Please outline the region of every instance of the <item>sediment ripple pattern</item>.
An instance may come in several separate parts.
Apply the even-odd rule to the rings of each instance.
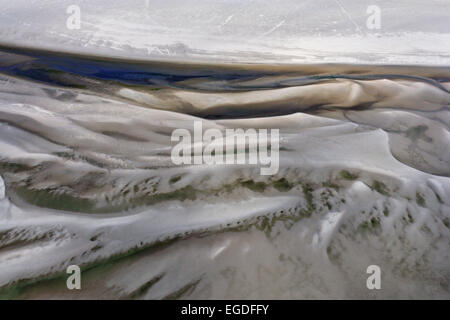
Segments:
[[[123,61],[3,48],[0,59],[0,295],[5,298],[276,298],[449,298],[450,280],[450,137],[449,133],[450,77],[449,68],[352,66],[339,65],[307,66],[212,65]],[[194,121],[202,121],[203,128],[272,128],[280,129],[280,171],[274,176],[262,176],[256,165],[205,165],[177,166],[171,163],[171,133],[179,127],[192,131]],[[65,267],[77,263],[83,270],[83,291],[68,291],[65,286]],[[378,264],[383,271],[383,290],[366,290],[366,266]]]

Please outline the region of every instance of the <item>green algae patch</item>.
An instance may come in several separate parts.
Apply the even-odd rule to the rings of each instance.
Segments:
[[[178,176],[174,176],[170,178],[169,183],[169,184],[173,184],[181,180],[181,176],[180,175]]]
[[[424,125],[420,125],[408,129],[406,132],[406,136],[414,141],[417,141],[418,139],[422,139],[427,142],[431,143],[433,140],[432,138],[427,136],[425,133],[428,129],[428,126]]]
[[[416,203],[420,206],[424,207],[425,205],[425,198],[418,192],[416,192]]]
[[[450,228],[450,219],[446,218],[443,219],[443,223],[449,230]]]
[[[307,205],[307,208],[305,212],[304,213],[308,216],[309,216],[313,213],[316,208],[315,204],[313,202],[313,193],[312,195],[313,190],[311,186],[307,184],[303,184],[302,186],[302,190],[304,194]]]
[[[341,172],[340,170],[340,175],[343,179],[348,180],[356,180],[358,177],[358,175],[350,173],[350,172],[346,170],[342,170]]]
[[[381,229],[381,225],[379,217],[372,217],[372,218],[368,220],[361,223],[358,227],[359,230],[363,232],[376,232],[380,230]]]
[[[241,182],[241,185],[255,192],[262,192],[266,189],[267,185],[263,182],[256,182],[252,180],[248,180]]]
[[[325,182],[322,184],[324,188],[325,187],[335,189],[337,191],[339,191],[340,187],[338,185],[328,181],[329,182]]]
[[[389,195],[388,189],[386,185],[382,182],[377,180],[375,180],[371,188],[379,193],[387,196],[388,195]]]
[[[281,192],[285,192],[290,190],[293,186],[284,178],[281,178],[281,179],[274,181],[273,186],[275,189]]]

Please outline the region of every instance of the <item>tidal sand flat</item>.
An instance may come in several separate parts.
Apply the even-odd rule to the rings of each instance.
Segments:
[[[450,298],[450,112],[450,68],[441,66],[337,64],[261,64],[184,61],[147,61],[2,46],[0,50],[0,298],[125,299],[371,299],[375,298],[410,299]],[[195,136],[195,124],[199,122],[204,130],[215,129],[225,140],[230,129],[279,130],[279,161],[275,174],[261,175],[261,163],[173,163],[173,131],[181,128]],[[67,266],[76,265],[82,269],[82,290],[66,290]],[[382,271],[382,290],[367,290],[367,267],[376,264]],[[192,150],[192,156],[201,156],[207,146]]]

